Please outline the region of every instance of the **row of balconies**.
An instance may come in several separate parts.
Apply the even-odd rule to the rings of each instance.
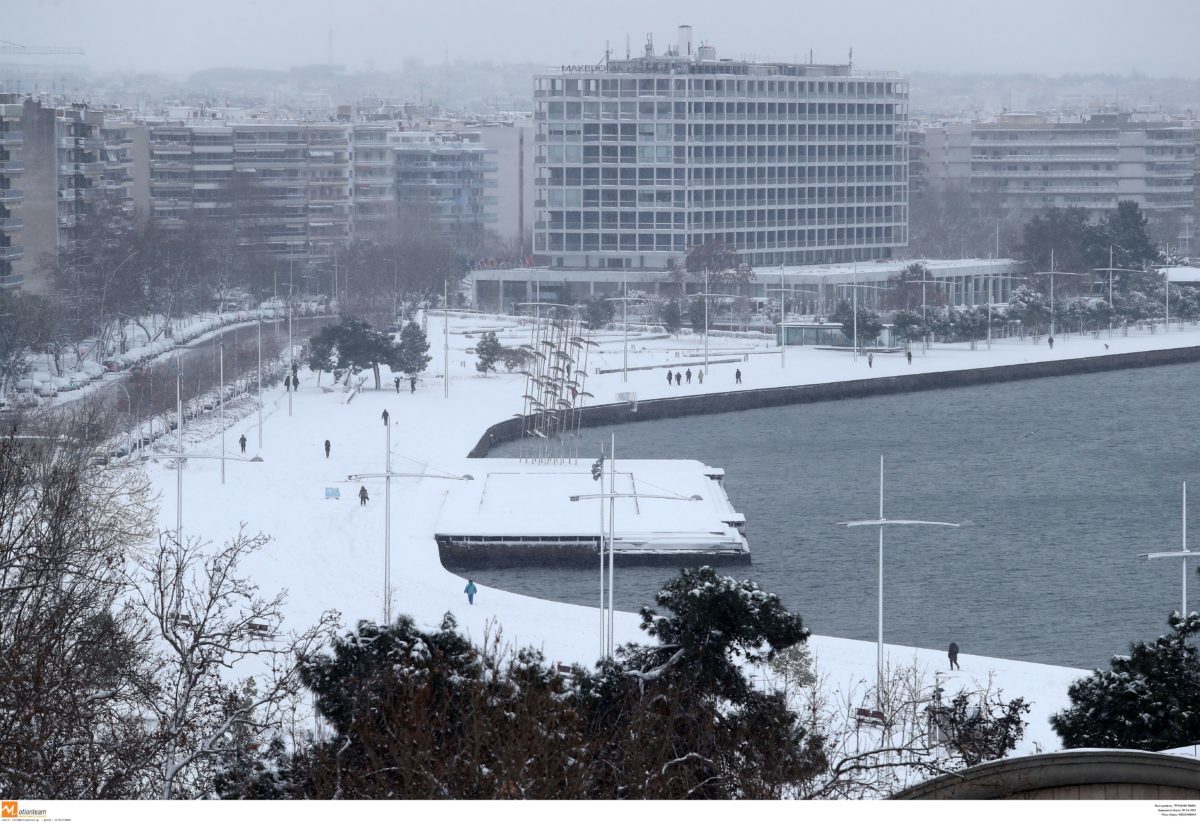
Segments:
[[[0,260],[11,261],[21,258],[24,253],[24,247],[20,245],[11,245],[7,246],[0,246]]]
[[[23,162],[12,159],[0,160],[0,174],[9,175],[13,175],[21,173],[25,170],[25,166]]]
[[[7,203],[13,203],[21,201],[23,198],[23,193],[21,190],[13,188],[0,188],[0,202]]]
[[[0,230],[7,231],[14,231],[22,229],[25,226],[23,220],[15,217],[4,217],[0,219]]]
[[[970,173],[972,177],[1005,178],[1039,178],[1044,179],[1053,178],[1099,177],[1116,179],[1121,175],[1115,170],[1098,171],[1092,170],[1076,170],[1057,168],[1052,170],[1027,171],[1023,170],[1018,171],[983,169],[971,169]]]
[[[23,144],[23,132],[18,130],[0,130],[0,145],[11,147]]]
[[[97,137],[60,137],[57,141],[57,148],[62,149],[73,149],[77,148],[93,150],[98,149],[102,149],[106,146],[103,138]]]

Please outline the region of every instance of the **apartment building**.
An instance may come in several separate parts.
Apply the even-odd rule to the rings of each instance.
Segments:
[[[468,245],[495,222],[496,197],[486,192],[495,187],[495,180],[489,175],[498,170],[491,157],[495,152],[484,146],[477,132],[398,132],[390,136],[395,158],[397,208],[417,219],[427,220],[457,242]]]
[[[846,262],[888,257],[907,243],[908,85],[898,76],[857,71],[850,65],[757,62],[719,58],[713,45],[693,47],[691,27],[680,27],[678,44],[659,55],[648,42],[641,57],[607,60],[598,66],[562,66],[559,73],[535,76],[536,216],[533,234],[535,261],[555,267],[662,269],[695,246],[716,241],[734,247],[746,264],[765,266]]]
[[[396,130],[393,122],[355,122],[351,127],[352,153],[352,190],[351,194],[352,210],[351,232],[355,236],[382,236],[394,224],[396,213],[396,159],[388,137]]]
[[[16,262],[23,257],[24,249],[20,242],[23,222],[20,218],[19,206],[23,196],[19,184],[23,168],[18,151],[23,141],[22,123],[23,107],[16,95],[0,95],[0,290],[20,287],[24,278],[16,272]]]
[[[111,148],[107,139],[119,139],[105,129],[105,114],[81,104],[61,106],[12,94],[0,96],[0,188],[8,192],[0,194],[0,248],[0,287],[21,287],[33,293],[47,293],[51,287],[43,262],[69,252],[80,226],[105,202],[118,209],[130,210],[131,189],[110,159],[123,148],[115,143]],[[14,184],[20,174],[20,191]],[[19,229],[20,243],[15,242]]]
[[[1009,211],[1028,213],[1050,207],[1081,207],[1096,215],[1115,208],[1119,200],[1134,200],[1153,219],[1181,219],[1195,207],[1196,128],[1161,118],[1150,121],[1125,113],[1094,114],[1081,121],[1063,122],[1035,114],[1006,114],[989,123],[954,123],[926,129],[927,177],[930,190],[967,190],[975,201]]]
[[[494,151],[494,171],[487,172],[488,179],[494,179],[494,208],[496,219],[489,226],[503,239],[530,243],[534,220],[535,180],[534,120],[526,117],[497,122],[481,123],[473,129],[479,133],[481,142],[486,148]]]
[[[337,123],[229,123],[217,122],[162,124],[150,128],[150,216],[166,227],[181,227],[187,218],[210,217],[234,220],[240,243],[278,259],[305,259],[329,255],[333,247],[349,240],[351,223],[349,126]]]

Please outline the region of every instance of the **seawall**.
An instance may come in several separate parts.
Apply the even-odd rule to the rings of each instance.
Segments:
[[[639,400],[635,412],[624,402],[582,408],[580,425],[586,427],[816,402],[972,386],[1058,376],[1187,363],[1200,361],[1200,346],[1186,347],[967,369],[918,373],[894,376],[645,400]],[[522,428],[522,419],[510,418],[488,428],[468,455],[471,459],[486,457],[493,446],[519,438]]]

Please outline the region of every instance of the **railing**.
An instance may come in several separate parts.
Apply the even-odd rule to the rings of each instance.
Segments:
[[[19,245],[12,245],[10,246],[0,246],[0,260],[5,260],[9,261],[21,258],[24,253],[24,247]]]
[[[0,145],[19,145],[23,143],[23,132],[18,130],[0,130]]]
[[[9,231],[13,231],[18,230],[24,227],[24,223],[21,219],[13,217],[8,218],[0,218],[0,230]]]
[[[23,199],[23,191],[18,189],[9,188],[7,189],[0,189],[0,202],[15,202]]]
[[[14,160],[5,160],[0,162],[0,173],[9,174],[14,174],[23,172],[25,168],[24,163]]]

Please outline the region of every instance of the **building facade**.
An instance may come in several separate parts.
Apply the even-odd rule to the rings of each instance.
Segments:
[[[1081,122],[1057,122],[1040,115],[1010,114],[988,123],[955,123],[926,129],[927,178],[930,189],[968,191],[973,201],[1007,211],[1028,214],[1050,207],[1080,207],[1096,215],[1116,208],[1118,200],[1134,200],[1151,219],[1187,221],[1195,200],[1196,128],[1179,122],[1135,120],[1130,114],[1096,114]]]
[[[681,261],[690,247],[720,242],[734,248],[744,263],[761,266],[846,262],[888,257],[907,242],[908,86],[901,78],[857,72],[851,66],[751,62],[718,58],[713,46],[692,47],[690,27],[681,27],[679,45],[658,56],[649,43],[643,56],[590,66],[563,66],[560,73],[535,76],[536,214],[533,234],[535,262],[558,267],[664,269],[670,260]]]
[[[391,137],[395,159],[397,208],[417,219],[426,220],[460,243],[468,245],[495,222],[496,196],[487,193],[495,184],[496,165],[488,156],[495,153],[483,145],[477,132],[398,132]]]
[[[328,255],[334,246],[347,242],[350,236],[351,217],[349,125],[334,123],[253,123],[167,124],[150,127],[150,215],[166,228],[179,228],[188,218],[207,217],[233,219],[240,244],[283,261]]]
[[[0,95],[0,290],[19,288],[24,278],[17,272],[16,263],[25,255],[21,242],[21,230],[24,224],[20,217],[20,204],[23,196],[19,185],[24,167],[18,151],[23,141],[23,133],[21,127],[23,108],[16,95]]]

